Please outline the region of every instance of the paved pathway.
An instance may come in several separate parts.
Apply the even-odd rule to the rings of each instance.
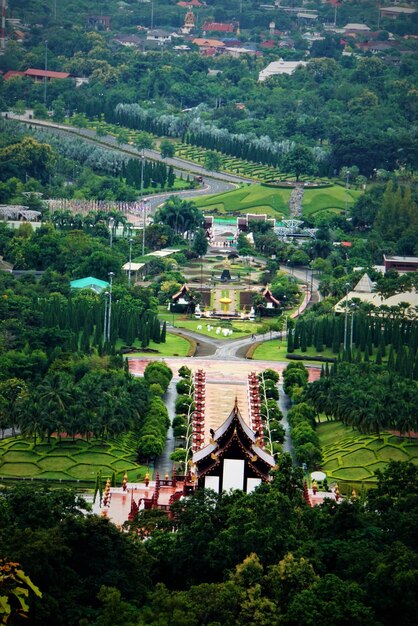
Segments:
[[[154,464],[154,477],[156,472],[159,472],[161,479],[168,473],[171,476],[173,466],[173,462],[170,458],[170,454],[174,451],[175,445],[175,438],[174,438],[172,426],[170,425],[167,434],[167,438],[163,452],[156,460]],[[177,396],[176,387],[176,382],[172,380],[163,399],[168,411],[170,421],[171,423],[175,415],[175,401]]]

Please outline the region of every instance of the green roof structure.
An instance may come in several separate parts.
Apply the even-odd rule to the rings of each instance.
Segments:
[[[70,282],[71,289],[89,289],[97,293],[101,293],[105,289],[109,287],[109,283],[105,281],[92,277],[84,277],[86,278],[77,279]]]

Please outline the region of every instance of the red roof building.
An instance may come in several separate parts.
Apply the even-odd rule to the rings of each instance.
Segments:
[[[190,8],[204,6],[204,3],[199,2],[199,0],[192,0],[188,1],[180,0],[182,1],[177,2],[177,6],[179,6],[183,8]]]
[[[18,76],[24,76],[25,74],[25,72],[20,71],[16,71],[10,70],[5,73],[3,77],[4,80],[8,80],[11,78]]]
[[[49,80],[54,79],[66,79],[71,77],[70,73],[64,72],[60,72],[38,69],[30,68],[25,71],[13,71],[13,70],[6,72],[3,78],[6,80],[16,76],[27,76],[32,78],[36,81],[42,81],[45,77]]]
[[[233,33],[236,29],[236,25],[231,23],[205,22],[202,27],[202,30],[208,32],[216,32]]]
[[[35,78],[36,80],[40,80],[46,77],[48,80],[53,79],[65,79],[70,77],[70,74],[66,72],[61,72],[46,70],[37,69],[29,68],[25,73],[25,75]]]

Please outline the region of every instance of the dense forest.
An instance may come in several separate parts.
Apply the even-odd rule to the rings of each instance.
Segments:
[[[203,491],[174,507],[171,520],[159,511],[144,512],[129,527],[130,532],[122,533],[108,521],[80,513],[81,499],[70,492],[23,485],[3,490],[0,499],[0,539],[6,562],[0,568],[0,576],[4,576],[8,562],[19,562],[25,573],[42,594],[40,599],[31,590],[29,619],[24,623],[112,626],[191,625],[311,626],[315,624],[365,626],[413,626],[417,611],[416,548],[417,500],[417,468],[394,461],[381,476],[377,488],[353,497],[339,505],[332,501],[311,510],[303,500],[300,470],[292,469],[291,460],[285,454],[271,484],[260,487],[251,495],[236,492],[219,496]],[[5,590],[15,607],[11,579]],[[17,616],[13,623],[22,623]]]

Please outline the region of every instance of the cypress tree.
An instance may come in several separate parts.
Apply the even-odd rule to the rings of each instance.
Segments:
[[[318,351],[316,352],[322,352],[324,348],[323,343],[323,331],[322,324],[320,321],[317,325],[317,333],[315,349]]]
[[[375,361],[376,365],[382,365],[382,357],[380,345],[379,346],[377,350],[376,359]]]
[[[395,355],[394,351],[393,346],[391,346],[389,354],[388,364],[387,365],[389,370],[394,371],[395,367]]]
[[[306,326],[304,322],[302,322],[301,325],[301,351],[304,353],[306,353],[307,349],[306,334]]]
[[[161,332],[160,342],[163,343],[167,342],[166,341],[166,321],[164,321],[163,324]]]
[[[338,354],[340,350],[340,334],[339,327],[338,323],[334,320],[332,330],[333,334],[332,343],[332,351],[334,354]]]
[[[299,337],[300,323],[297,323],[296,327],[295,328],[293,340],[293,347],[294,349],[298,349],[300,346]]]
[[[292,353],[294,352],[293,333],[293,332],[290,328],[288,331],[288,336],[287,351],[288,353]]]
[[[413,371],[413,379],[417,381],[418,381],[418,352],[416,353]]]

